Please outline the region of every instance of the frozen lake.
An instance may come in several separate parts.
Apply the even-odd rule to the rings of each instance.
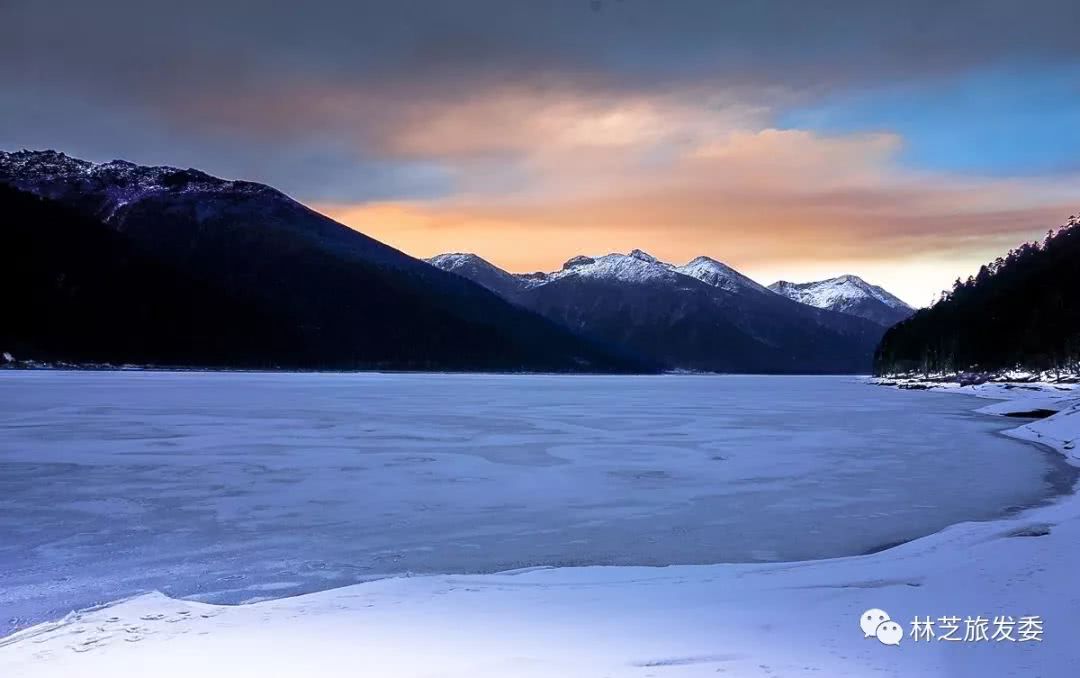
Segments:
[[[650,565],[807,559],[863,553],[924,535],[960,521],[992,518],[1066,491],[1074,474],[1058,457],[994,433],[1010,423],[973,414],[976,398],[873,387],[845,377],[665,376],[661,377],[97,372],[0,372],[0,635],[68,611],[150,589],[211,602],[235,603],[329,588],[395,573],[486,572],[538,565],[629,564]]]

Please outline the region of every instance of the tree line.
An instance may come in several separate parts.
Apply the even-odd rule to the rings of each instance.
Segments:
[[[887,330],[875,353],[876,375],[915,372],[927,374],[970,372],[989,372],[1015,369],[1080,373],[1080,229],[1080,216],[1071,216],[1066,224],[1049,232],[1041,242],[1027,242],[980,268],[976,275],[956,280],[951,290],[943,292],[937,302]]]

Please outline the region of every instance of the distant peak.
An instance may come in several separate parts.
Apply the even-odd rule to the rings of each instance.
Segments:
[[[844,311],[866,300],[872,300],[902,312],[912,310],[907,304],[882,288],[869,283],[857,275],[846,274],[823,280],[803,283],[794,283],[786,281],[777,281],[768,288],[795,301],[820,308]]]
[[[455,271],[461,268],[471,266],[489,269],[505,273],[500,269],[475,253],[461,252],[439,254],[424,260],[424,261],[443,270]]]
[[[239,187],[263,186],[251,182],[222,179],[193,168],[184,169],[166,165],[142,165],[121,159],[114,159],[107,162],[94,162],[73,157],[55,150],[24,150],[12,152],[0,151],[0,167],[19,173],[48,175],[60,178],[75,176],[79,177],[98,176],[104,180],[125,181],[159,181],[163,178],[171,178],[175,185],[177,178],[215,185],[226,185],[231,188]]]
[[[423,260],[437,269],[466,278],[504,297],[510,297],[529,287],[543,282],[543,278],[532,276],[521,276],[509,273],[474,253],[455,252],[440,254]]]
[[[852,283],[861,286],[870,287],[869,283],[868,283],[859,276],[852,274],[844,274],[833,279],[834,281],[841,282]]]
[[[735,273],[738,273],[730,266],[709,256],[702,255],[696,257],[681,268],[687,269],[694,268],[705,268],[713,270]]]
[[[567,270],[581,266],[596,263],[594,258],[582,255],[578,255],[571,258],[564,263],[562,269]]]
[[[0,155],[5,156],[10,156],[16,158],[29,158],[74,159],[62,152],[51,149],[41,150],[36,150],[23,149],[11,152],[0,151]]]
[[[477,260],[481,258],[474,253],[458,252],[449,252],[435,255],[429,258],[425,259],[425,261],[429,262],[457,260]]]
[[[780,280],[769,285],[770,289],[784,288],[805,289],[832,287],[844,284],[852,284],[860,288],[867,289],[876,288],[857,275],[851,274],[844,274],[837,276],[817,281],[798,283],[784,280]]]
[[[221,179],[194,169],[179,169],[168,166],[145,166],[122,160],[97,163],[72,157],[54,150],[35,151],[22,150],[11,153],[0,151],[0,180],[23,190],[57,199],[65,195],[92,194],[98,198],[97,216],[106,221],[110,221],[135,204],[150,196],[199,192],[208,194],[255,195],[289,199],[275,190],[262,184]]]
[[[658,259],[640,249],[633,249],[629,254],[630,257],[643,261],[647,263],[658,263]]]
[[[695,258],[686,264],[675,269],[681,273],[697,279],[707,284],[733,292],[749,290],[760,292],[766,292],[759,284],[727,265],[710,257],[702,255]]]
[[[696,257],[690,261],[687,265],[701,265],[706,264],[713,265],[720,264],[720,262],[708,256],[702,255]]]
[[[94,167],[94,163],[69,156],[62,152],[51,150],[31,150],[24,149],[14,152],[8,152],[0,151],[0,161],[4,164],[23,171],[47,171],[53,173],[76,171],[82,171]]]

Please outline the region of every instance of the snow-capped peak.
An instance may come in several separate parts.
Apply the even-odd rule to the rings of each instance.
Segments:
[[[543,283],[544,277],[511,274],[473,253],[445,253],[426,259],[426,262],[440,269],[469,279],[505,297],[511,298],[521,291]]]
[[[562,270],[568,270],[580,266],[589,265],[595,263],[595,259],[594,258],[582,255],[577,255],[566,261],[562,266]]]
[[[770,291],[732,268],[708,256],[700,256],[681,266],[662,261],[640,249],[633,249],[628,254],[614,253],[593,256],[577,255],[567,260],[559,270],[550,273],[510,274],[473,254],[457,253],[442,254],[426,260],[441,269],[459,274],[492,288],[506,288],[508,281],[493,279],[513,279],[517,282],[516,289],[528,289],[566,278],[585,278],[615,281],[628,284],[663,283],[686,287],[702,283],[727,292],[735,293],[749,291],[772,295]]]
[[[815,307],[837,311],[866,318],[887,326],[905,318],[913,312],[912,308],[904,302],[880,287],[869,283],[857,276],[848,274],[825,280],[806,283],[794,283],[786,281],[779,281],[769,286],[770,290],[798,302]]]
[[[772,290],[802,303],[822,308],[835,308],[846,303],[867,299],[874,299],[891,308],[903,310],[913,310],[906,303],[878,286],[870,284],[858,276],[848,274],[825,280],[805,283],[793,283],[785,281],[779,281],[768,287]]]
[[[675,282],[677,274],[671,265],[660,261],[641,250],[635,249],[628,254],[614,253],[598,256],[576,256],[567,261],[561,270],[548,275],[546,282],[572,276],[605,279],[635,284],[666,280]]]
[[[471,265],[481,266],[487,268],[500,270],[489,262],[475,254],[471,253],[444,253],[425,259],[425,261],[441,269],[452,272]]]
[[[468,279],[510,300],[516,300],[520,294],[546,283],[551,279],[549,274],[541,273],[518,274],[508,272],[477,255],[472,253],[444,253],[424,260],[435,267]]]
[[[4,174],[16,175],[27,181],[35,181],[85,179],[108,179],[115,183],[138,183],[148,187],[159,184],[164,180],[181,176],[186,179],[216,186],[220,185],[247,182],[232,182],[216,178],[196,169],[183,169],[167,166],[143,166],[122,160],[97,163],[68,156],[64,153],[50,150],[42,151],[23,150],[14,152],[0,151],[0,170]]]
[[[107,219],[119,208],[153,194],[190,191],[244,193],[277,193],[274,189],[257,183],[224,180],[194,169],[182,169],[166,166],[143,166],[121,160],[99,163],[73,158],[61,152],[23,150],[14,152],[0,151],[0,180],[24,190],[28,190],[49,197],[58,197],[66,191],[87,192],[91,189],[106,196],[103,216]]]
[[[659,263],[658,259],[640,249],[633,249],[628,256],[647,263]]]
[[[768,292],[769,290],[727,265],[706,256],[699,256],[686,264],[675,268],[678,272],[695,278],[712,286],[734,292],[747,289],[763,292]]]

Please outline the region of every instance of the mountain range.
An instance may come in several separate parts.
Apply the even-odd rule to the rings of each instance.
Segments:
[[[845,275],[825,280],[805,283],[795,283],[784,281],[778,281],[768,286],[770,290],[804,304],[833,310],[861,317],[888,327],[907,318],[914,313],[914,309],[898,298],[880,287],[873,285],[854,275]]]
[[[261,184],[223,180],[192,169],[140,166],[121,161],[97,164],[49,151],[0,152],[0,184],[8,185],[2,196],[0,233],[6,242],[0,262],[7,298],[0,320],[0,350],[20,359],[203,366],[353,369],[591,371],[650,371],[654,366],[582,337],[475,284],[431,266],[338,223]],[[191,289],[190,301],[182,300],[181,289]]]
[[[802,303],[766,288],[719,261],[701,255],[683,266],[664,262],[638,249],[627,254],[615,253],[599,256],[574,256],[558,271],[514,275],[471,253],[446,253],[426,260],[434,266],[472,280],[516,304],[535,311],[583,335],[622,348],[674,369],[738,372],[850,373],[868,371],[877,342],[886,328],[885,322],[860,316],[864,305],[845,295],[835,309],[828,305]]]
[[[805,285],[778,283],[770,290],[715,259],[700,256],[682,266],[663,262],[642,251],[570,259],[559,271],[513,275],[472,254],[445,254],[423,262],[321,215],[267,185],[220,179],[194,169],[142,166],[123,161],[92,163],[52,151],[0,152],[0,232],[5,239],[2,280],[7,290],[18,290],[0,317],[0,351],[31,360],[260,368],[643,372],[665,369],[786,373],[863,372],[870,368],[873,351],[887,324],[910,310],[891,295],[852,276]]]

